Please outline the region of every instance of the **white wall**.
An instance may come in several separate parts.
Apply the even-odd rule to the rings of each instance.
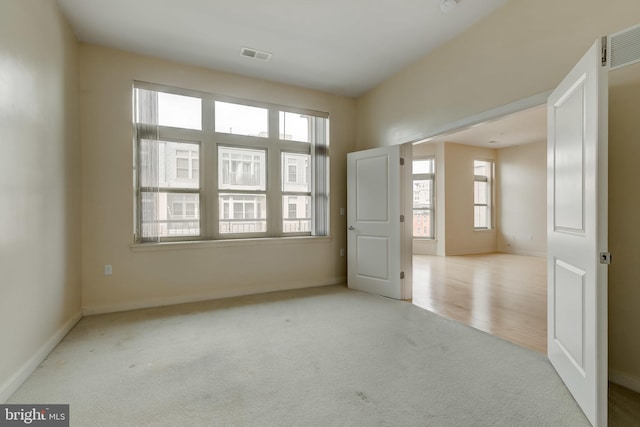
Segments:
[[[80,169],[77,130],[77,43],[54,2],[37,0],[1,0],[0,5],[0,147],[2,162],[0,169],[0,197],[2,201],[0,218],[0,402],[4,402],[80,317],[79,185]]]
[[[499,149],[497,151],[496,174],[496,191],[498,199],[497,214],[497,251],[502,252],[538,256],[544,256],[546,252],[546,202],[546,141]]]
[[[83,148],[82,197],[82,262],[83,308],[90,313],[311,286],[345,282],[346,274],[346,258],[340,256],[340,248],[346,248],[345,217],[339,215],[339,207],[346,207],[346,153],[355,149],[355,100],[171,62],[91,45],[81,45],[81,135]],[[131,248],[134,227],[133,214],[131,88],[133,80],[139,80],[326,112],[330,113],[331,201],[331,237],[315,239],[283,239],[168,245],[149,249]],[[103,273],[105,263],[113,265],[113,275],[106,277]]]

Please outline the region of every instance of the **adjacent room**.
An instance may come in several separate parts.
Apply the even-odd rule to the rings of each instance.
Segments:
[[[413,146],[413,184],[414,188],[413,243],[414,264],[413,303],[434,312],[470,325],[546,355],[546,195],[547,191],[546,168],[546,106],[539,106],[460,131],[437,137]]]
[[[402,5],[393,0],[312,2],[103,0],[0,0],[0,145],[4,161],[0,171],[0,401],[5,417],[50,410],[41,405],[60,405],[71,425],[606,425],[632,425],[640,420],[640,344],[636,336],[640,299],[636,213],[640,202],[638,156],[640,93],[635,65],[610,72],[609,108],[609,222],[608,292],[597,302],[609,310],[591,326],[608,339],[608,351],[586,362],[608,367],[589,388],[566,383],[543,350],[540,330],[546,314],[522,301],[540,303],[547,293],[528,294],[531,283],[543,283],[547,243],[544,135],[521,135],[523,121],[544,125],[546,108],[537,108],[600,37],[638,25],[638,1],[415,0]],[[413,143],[414,177],[419,186],[413,226],[414,282],[413,304],[348,288],[348,155]],[[510,285],[510,293],[493,300],[495,283]],[[469,118],[485,116],[488,128],[470,126]],[[516,105],[525,115],[499,120]],[[386,170],[370,169],[376,180]]]

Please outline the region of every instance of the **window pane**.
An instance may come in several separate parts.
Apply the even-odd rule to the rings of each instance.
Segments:
[[[434,173],[434,159],[420,159],[413,161],[413,169],[412,174],[419,174]]]
[[[487,206],[474,206],[474,228],[490,228],[489,215],[489,210]]]
[[[140,187],[180,188],[199,189],[199,170],[198,166],[199,152],[199,144],[167,141],[141,140],[140,149]]]
[[[215,101],[215,132],[268,138],[268,109],[237,104]]]
[[[279,113],[279,138],[282,140],[290,140],[304,142],[311,142],[312,140],[310,133],[312,130],[311,124],[314,117],[297,113],[293,113],[281,111]]]
[[[142,238],[165,237],[194,236],[199,236],[200,232],[199,209],[199,194],[193,194],[158,192],[143,192],[141,201],[142,217]]]
[[[311,232],[311,196],[283,196],[283,233],[290,233]]]
[[[202,100],[198,98],[159,92],[158,93],[158,121],[161,126],[167,126],[190,129],[202,130]]]
[[[488,205],[488,194],[489,184],[486,182],[478,181],[474,181],[474,204],[481,204]]]
[[[417,209],[418,208],[431,208],[431,205],[433,197],[433,180],[413,180],[413,207]]]
[[[486,176],[487,177],[491,176],[491,162],[487,161],[474,160],[474,175]]]
[[[310,166],[311,156],[308,154],[304,154],[283,152],[281,165],[282,171],[282,190],[286,192],[311,192],[311,170]]]
[[[259,150],[219,146],[218,149],[218,183],[219,189],[246,190],[255,190],[266,191],[266,154],[265,150]]]
[[[224,234],[255,233],[262,233],[266,232],[266,195],[228,194],[221,194],[219,197],[219,233]]]
[[[420,210],[416,209],[413,212],[413,221],[414,237],[431,238],[434,236],[432,228],[431,211],[430,209],[424,209]]]

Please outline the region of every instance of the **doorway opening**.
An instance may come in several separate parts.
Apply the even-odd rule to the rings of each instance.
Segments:
[[[419,181],[414,181],[414,203],[420,204],[424,200],[434,201],[428,207],[433,216],[429,219],[434,226],[431,240],[423,238],[417,232],[423,219],[414,214],[413,265],[413,304],[539,352],[546,353],[546,142],[547,136],[546,105],[539,105],[477,125],[436,137],[413,146],[413,160],[430,157],[435,161],[433,193],[426,198]],[[477,163],[494,165],[489,178],[478,176]]]

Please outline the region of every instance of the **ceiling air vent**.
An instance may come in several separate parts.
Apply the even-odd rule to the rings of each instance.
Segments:
[[[267,52],[261,51],[254,49],[246,47],[242,47],[241,51],[241,55],[247,57],[263,61],[267,61],[271,58],[272,54]]]
[[[640,62],[640,25],[638,25],[614,34],[610,36],[611,69],[615,69],[638,62]]]

